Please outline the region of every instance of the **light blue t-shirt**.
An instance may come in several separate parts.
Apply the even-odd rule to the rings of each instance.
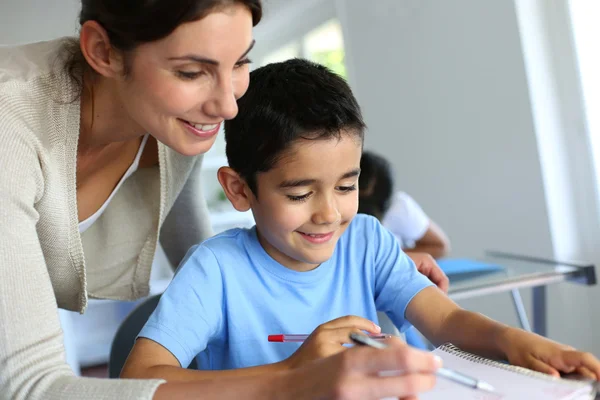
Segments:
[[[377,322],[376,311],[386,312],[397,327],[403,330],[410,326],[404,318],[406,306],[418,292],[433,284],[417,271],[411,259],[402,252],[395,237],[374,218],[359,213],[354,219],[337,243],[333,256],[314,270],[306,272],[297,272],[284,267],[269,256],[257,240],[256,229],[234,229],[215,236],[190,249],[171,283],[161,298],[158,306],[139,335],[157,342],[168,349],[186,368],[196,355],[199,369],[223,370],[274,363],[285,359],[298,349],[300,343],[270,343],[267,339],[270,334],[310,334],[318,325],[342,316],[357,315]]]

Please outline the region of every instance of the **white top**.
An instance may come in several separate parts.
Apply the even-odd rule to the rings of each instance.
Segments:
[[[409,248],[414,247],[415,242],[422,238],[426,233],[430,223],[430,219],[415,200],[407,194],[403,192],[397,192],[394,196],[391,205],[383,219],[383,225],[395,235],[398,239],[402,248]]]
[[[107,199],[97,211],[92,215],[83,221],[79,222],[79,232],[82,233],[86,231],[103,213],[118,190],[122,185],[125,180],[129,177],[137,170],[139,166],[139,162],[149,135],[147,133],[143,138],[140,147],[134,160],[131,165],[120,180],[110,195]]]

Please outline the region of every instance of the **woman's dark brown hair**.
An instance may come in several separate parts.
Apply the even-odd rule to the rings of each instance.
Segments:
[[[258,24],[262,17],[262,7],[261,0],[81,0],[82,7],[79,19],[80,26],[90,20],[96,21],[106,30],[112,46],[126,54],[140,44],[159,40],[167,36],[183,23],[199,20],[211,12],[238,3],[246,6],[252,14],[253,25]],[[73,40],[66,46],[67,54],[65,66],[66,71],[77,85],[77,90],[79,94],[83,87],[83,73],[86,63],[77,41]]]

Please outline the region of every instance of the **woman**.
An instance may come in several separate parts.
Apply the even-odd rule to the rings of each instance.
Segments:
[[[80,40],[57,40],[0,50],[0,264],[0,392],[5,399],[127,399],[230,398],[267,398],[273,394],[283,398],[352,398],[375,398],[416,393],[433,385],[434,358],[399,346],[389,351],[355,349],[294,371],[244,380],[165,385],[159,380],[119,381],[75,377],[65,362],[57,307],[84,312],[89,297],[131,300],[147,294],[150,269],[159,236],[171,261],[176,265],[190,245],[209,235],[208,218],[198,180],[201,157],[212,145],[221,122],[237,114],[236,99],[243,95],[248,85],[248,53],[253,45],[252,28],[261,19],[261,0],[82,0]],[[377,370],[424,371],[399,377],[374,379]]]

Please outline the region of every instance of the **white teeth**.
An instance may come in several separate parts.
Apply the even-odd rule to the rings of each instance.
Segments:
[[[204,124],[193,124],[194,127],[199,130],[204,131],[209,131],[214,129],[219,125],[217,124],[212,124],[208,125]]]

